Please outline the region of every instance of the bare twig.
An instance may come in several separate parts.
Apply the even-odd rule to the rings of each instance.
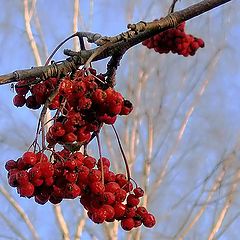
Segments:
[[[33,36],[33,34],[31,28],[31,23],[30,25],[31,20],[29,10],[28,4],[28,0],[24,0],[23,5],[24,3],[24,13],[25,25],[26,31],[31,48],[35,58],[36,65],[38,66],[42,65],[41,59],[40,56],[36,42]]]
[[[153,193],[158,187],[162,182],[167,172],[169,162],[175,153],[177,149],[185,131],[189,120],[206,89],[212,77],[213,72],[219,60],[221,51],[217,51],[217,52],[209,67],[209,72],[196,95],[196,96],[192,104],[186,113],[180,128],[178,132],[176,140],[166,157],[163,161],[163,166],[160,172],[159,176],[155,181],[152,187],[151,195],[151,196],[155,195]]]
[[[217,221],[216,221],[212,230],[209,235],[208,240],[213,240],[216,234],[219,230],[228,211],[231,206],[235,196],[235,194],[234,194],[238,185],[239,180],[238,182],[237,178],[238,179],[240,174],[240,170],[238,170],[233,178],[232,185],[229,190],[228,195],[228,196],[222,209],[222,210],[217,218]]]
[[[75,235],[74,240],[79,240],[81,237],[86,221],[87,216],[86,211],[83,211],[83,216],[79,218],[79,220],[77,224]]]
[[[79,0],[74,0],[74,8],[73,13],[74,11],[73,22],[73,32],[77,32],[78,30],[78,26],[79,10]],[[78,39],[74,39],[74,48],[73,46],[74,51],[80,50],[79,49]]]
[[[170,13],[174,12],[174,10],[175,6],[178,1],[179,0],[173,0],[173,1],[169,9],[168,13]]]
[[[32,223],[25,212],[24,211],[17,202],[13,199],[5,188],[1,185],[0,186],[0,191],[11,205],[13,206],[16,211],[20,216],[23,220],[29,229],[32,234],[34,240],[39,240],[39,237],[37,232]]]
[[[54,205],[53,207],[54,211],[59,227],[62,234],[63,240],[70,240],[70,236],[68,228],[67,223],[66,223],[62,213],[61,207],[58,203],[58,205]]]
[[[20,231],[16,228],[16,224],[10,220],[9,221],[8,217],[4,216],[6,215],[0,212],[0,216],[3,220],[9,227],[12,233],[13,231],[16,235],[17,236],[23,240],[27,240],[28,239],[24,237]],[[0,238],[1,240],[1,235]]]
[[[214,183],[211,190],[208,195],[204,205],[202,206],[196,214],[192,221],[189,224],[184,230],[180,237],[177,239],[181,240],[185,239],[185,237],[187,234],[198,221],[202,215],[205,211],[207,207],[209,202],[212,198],[214,194],[217,190],[221,184],[223,180],[226,173],[226,169],[222,169],[222,170]]]

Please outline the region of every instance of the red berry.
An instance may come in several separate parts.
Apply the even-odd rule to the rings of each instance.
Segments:
[[[120,190],[120,187],[118,183],[114,182],[108,182],[105,186],[105,191],[115,193],[119,188]]]
[[[42,177],[45,178],[47,178],[52,177],[54,173],[54,169],[53,165],[49,162],[40,162],[38,163],[39,165],[42,173]]]
[[[17,162],[14,160],[8,160],[5,164],[5,169],[8,171],[11,169],[17,168]]]
[[[109,169],[110,165],[110,160],[104,157],[100,158],[103,160],[102,161],[103,166],[107,166]],[[99,169],[101,169],[101,163],[100,159],[99,159],[97,163],[98,170]]]
[[[84,166],[80,166],[78,169],[78,181],[83,182],[87,182],[89,173],[90,172],[89,168],[88,168]]]
[[[36,154],[37,160],[37,162],[48,162],[48,157],[43,153],[40,152]]]
[[[99,195],[104,193],[105,189],[105,187],[103,183],[101,182],[94,182],[90,184],[90,188],[92,193],[96,195]]]
[[[143,224],[145,227],[149,227],[149,228],[153,227],[156,223],[155,217],[151,214],[150,213],[146,215],[145,216],[143,219]]]
[[[63,141],[66,143],[71,143],[76,141],[77,140],[77,136],[72,132],[70,132],[66,134],[63,136]]]
[[[98,208],[100,209],[95,209],[92,213],[92,214],[91,218],[93,222],[98,223],[103,223],[105,221],[106,217],[107,213],[106,215],[106,210],[103,208]]]
[[[23,80],[19,81],[17,84],[16,82],[15,89],[16,93],[20,95],[25,95],[27,94],[29,90],[29,86],[26,85],[27,82]]]
[[[148,213],[148,212],[145,207],[138,207],[136,211],[136,213],[142,217],[143,219]]]
[[[94,168],[96,164],[96,159],[92,157],[88,156],[86,156],[83,160],[83,165],[89,168],[90,169]]]
[[[92,97],[94,102],[100,104],[102,104],[105,100],[107,96],[107,94],[101,89],[96,89],[94,92]]]
[[[115,197],[114,193],[110,192],[106,192],[106,191],[102,194],[101,198],[103,203],[105,204],[112,205],[115,201]]]
[[[136,228],[142,225],[142,221],[140,220],[136,220],[134,217],[134,228]]]
[[[33,179],[39,179],[42,175],[42,173],[40,167],[37,167],[36,166],[32,167],[29,171],[29,178],[31,182]]]
[[[25,152],[22,157],[22,161],[24,162],[25,166],[34,166],[37,162],[37,157],[35,153],[31,152]]]
[[[16,179],[16,174],[11,174],[8,178],[8,184],[12,187],[17,187],[19,185]]]
[[[68,172],[67,172],[65,176],[66,180],[71,183],[75,183],[77,179],[78,175],[76,173]]]
[[[49,131],[53,136],[54,137],[60,137],[64,136],[65,132],[65,130],[62,123],[58,122],[57,122],[51,126],[49,130]]]
[[[48,186],[52,186],[54,183],[54,178],[52,177],[48,177],[50,178],[45,178],[44,181],[45,185]]]
[[[127,219],[123,219],[121,222],[121,226],[124,230],[129,231],[133,228],[134,228],[135,224],[133,218],[125,218]]]
[[[127,115],[133,110],[133,106],[131,102],[128,100],[124,100],[122,108],[120,113],[118,114],[121,115]]]
[[[112,171],[109,171],[105,173],[104,171],[104,180],[106,183],[109,182],[114,182],[116,178],[114,173]]]
[[[124,204],[120,203],[116,203],[113,207],[114,207],[115,215],[114,217],[117,219],[121,219],[124,215],[126,210],[126,206]]]
[[[53,195],[51,195],[49,199],[49,201],[53,204],[59,204],[62,200],[62,198],[59,198]]]
[[[37,202],[39,204],[43,205],[48,201],[50,197],[49,193],[43,192],[45,193],[42,193],[35,195],[35,202]]]
[[[113,221],[114,220],[115,212],[113,207],[109,205],[106,204],[101,207],[106,211],[106,219],[104,220],[109,221]]]
[[[16,175],[16,179],[20,187],[21,184],[21,186],[27,184],[29,181],[28,172],[24,170],[20,170]]]
[[[41,103],[40,105],[36,100],[35,96],[31,95],[33,96],[29,96],[26,100],[26,106],[31,109],[39,109],[41,107]]]
[[[75,161],[73,160],[67,160],[64,164],[65,169],[67,169],[71,171],[75,170],[76,166],[77,166]]]
[[[126,199],[127,193],[124,189],[120,188],[115,191],[115,195],[116,201],[121,202],[122,202]]]
[[[27,184],[20,186],[18,188],[19,193],[21,197],[31,197],[33,195],[34,191],[34,185],[32,183],[28,182]]]
[[[66,77],[60,84],[59,87],[59,93],[67,96],[69,93],[70,95],[73,90],[73,84],[71,80]]]
[[[77,133],[77,141],[81,144],[82,144],[86,143],[90,140],[91,136],[90,132],[86,131],[85,128],[80,128]]]
[[[135,196],[139,198],[139,197],[143,197],[144,196],[144,192],[142,188],[138,187],[133,190],[133,191],[135,195]]]
[[[88,176],[88,180],[89,182],[93,182],[100,181],[101,179],[101,171],[96,169],[91,169]]]
[[[134,207],[126,207],[125,216],[127,218],[133,218],[136,214],[136,208]]]
[[[80,195],[81,194],[81,190],[76,184],[72,183],[68,183],[66,186],[65,191],[65,198],[72,199],[73,199]]]
[[[22,107],[26,102],[25,96],[21,95],[15,95],[15,97],[13,99],[13,104],[17,107]]]
[[[110,116],[105,113],[104,115],[98,117],[99,121],[100,121],[106,124],[112,124],[110,125],[114,124],[117,118],[117,116],[113,116],[113,117]]]

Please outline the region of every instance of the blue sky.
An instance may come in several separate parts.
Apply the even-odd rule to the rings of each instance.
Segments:
[[[142,47],[138,46],[124,57],[117,76],[118,83],[116,87],[126,93],[136,106],[134,116],[138,116],[141,120],[138,126],[139,138],[136,161],[133,165],[133,174],[136,179],[141,178],[145,156],[142,150],[147,148],[147,120],[143,113],[148,112],[154,123],[155,130],[153,152],[157,153],[153,165],[150,183],[154,182],[169,152],[174,146],[179,130],[188,110],[196,100],[196,96],[206,80],[209,79],[209,83],[203,95],[198,101],[195,109],[189,120],[183,137],[169,163],[169,173],[156,192],[156,196],[149,206],[157,215],[159,224],[154,231],[143,231],[149,239],[159,239],[160,233],[167,235],[173,235],[179,227],[179,219],[185,219],[186,213],[191,207],[200,191],[199,187],[177,207],[173,207],[186,193],[204,179],[219,161],[225,153],[226,157],[234,148],[239,138],[240,129],[239,125],[240,119],[239,94],[240,90],[239,45],[240,36],[239,25],[240,17],[238,13],[240,8],[239,2],[235,2],[204,15],[191,20],[187,24],[187,31],[203,38],[206,43],[206,48],[202,49],[192,58],[184,58],[174,55],[158,55],[153,52],[144,52]],[[90,5],[91,1],[80,1],[82,21],[79,28],[84,31],[88,30],[106,35],[114,35],[126,30],[126,24],[130,22],[136,22],[142,19],[151,20],[159,17],[165,13],[170,2],[146,1],[126,1],[105,0],[93,1],[93,9]],[[0,15],[0,74],[8,73],[17,69],[28,68],[34,66],[34,59],[26,37],[22,8],[22,1],[8,1],[0,0],[2,11]],[[38,113],[25,109],[17,109],[11,104],[14,94],[9,86],[0,86],[0,134],[1,152],[0,161],[4,164],[5,160],[19,157],[33,139]],[[72,33],[73,1],[64,0],[54,1],[37,1],[37,8],[46,45],[49,53],[54,49],[57,44]],[[26,211],[35,225],[42,239],[46,239],[50,234],[55,240],[60,238],[50,204],[43,206],[34,204],[32,200],[18,198],[15,190],[9,190],[13,196]],[[214,215],[222,206],[227,185],[215,197],[217,204],[211,204],[196,228],[190,234],[188,239],[200,239],[202,235],[207,236],[210,224],[214,222]],[[11,206],[0,196],[1,203],[0,212],[4,214],[31,240],[31,235]],[[77,200],[70,203],[66,200],[63,204],[65,216],[70,225],[72,232],[77,218],[83,213]],[[144,86],[145,91],[141,92],[138,103],[136,90],[138,83],[138,76],[143,69],[147,69],[148,79]],[[92,229],[97,235],[98,239],[103,239],[100,226],[88,222],[83,239],[91,239],[88,229]],[[238,235],[237,220],[220,239],[235,239]],[[134,128],[134,123],[130,121],[120,120],[116,123],[124,140],[124,130]],[[226,219],[226,224],[238,210],[239,197],[237,193],[234,205]],[[39,35],[33,27],[33,32],[40,49],[43,61],[45,60]],[[2,235],[14,236],[6,225],[1,225],[0,230]],[[229,171],[229,180],[234,169],[238,169],[239,165],[237,161]],[[207,189],[211,187],[217,174],[212,176],[207,184]],[[104,71],[104,62],[95,64],[99,71]],[[64,55],[59,51],[54,60],[64,59]],[[1,182],[6,183],[5,170],[2,169]],[[189,1],[183,1],[176,7],[180,8],[188,5]],[[72,40],[63,47],[72,48]],[[219,58],[214,66],[215,54],[219,54]],[[203,202],[207,194],[206,190],[199,204]],[[110,155],[108,147],[104,147],[105,153]],[[119,240],[126,237],[121,231]],[[160,114],[156,115],[156,110],[161,108]],[[145,55],[145,61],[142,61],[141,55]],[[129,15],[125,10],[129,8]],[[127,150],[129,145],[124,145]],[[119,155],[119,151],[114,154]]]

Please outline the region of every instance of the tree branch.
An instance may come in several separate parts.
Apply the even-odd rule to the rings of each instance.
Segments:
[[[118,54],[124,50],[125,51],[154,35],[176,26],[183,22],[200,15],[219,6],[231,1],[232,0],[204,0],[183,10],[172,13],[157,21],[149,22],[140,22],[136,24],[129,24],[128,26],[129,30],[113,37],[103,37],[94,39],[96,44],[101,45],[95,49],[83,50],[74,54],[72,53],[73,56],[65,60],[58,64],[53,64],[48,66],[36,67],[29,69],[16,71],[10,74],[0,76],[0,85],[18,81],[19,80],[39,77],[40,78],[45,79],[49,77],[55,77],[65,75],[69,72],[76,70],[80,66],[85,64],[87,60],[96,61]]]

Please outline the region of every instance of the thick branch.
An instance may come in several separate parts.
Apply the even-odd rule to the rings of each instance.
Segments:
[[[39,77],[40,78],[45,79],[49,77],[53,77],[65,75],[69,72],[76,70],[80,66],[85,64],[90,59],[94,61],[100,60],[120,53],[124,50],[125,51],[154,35],[170,28],[175,27],[184,21],[191,19],[219,6],[231,1],[232,0],[204,0],[183,10],[172,13],[161,19],[160,20],[147,23],[144,22],[140,22],[136,24],[129,24],[128,27],[130,30],[113,37],[105,37],[99,38],[100,35],[96,35],[92,34],[92,36],[96,36],[95,43],[101,46],[94,49],[88,50],[83,50],[79,52],[71,52],[71,57],[58,64],[53,64],[48,66],[36,67],[29,69],[16,71],[10,74],[0,76],[0,85],[18,81],[19,80]]]

